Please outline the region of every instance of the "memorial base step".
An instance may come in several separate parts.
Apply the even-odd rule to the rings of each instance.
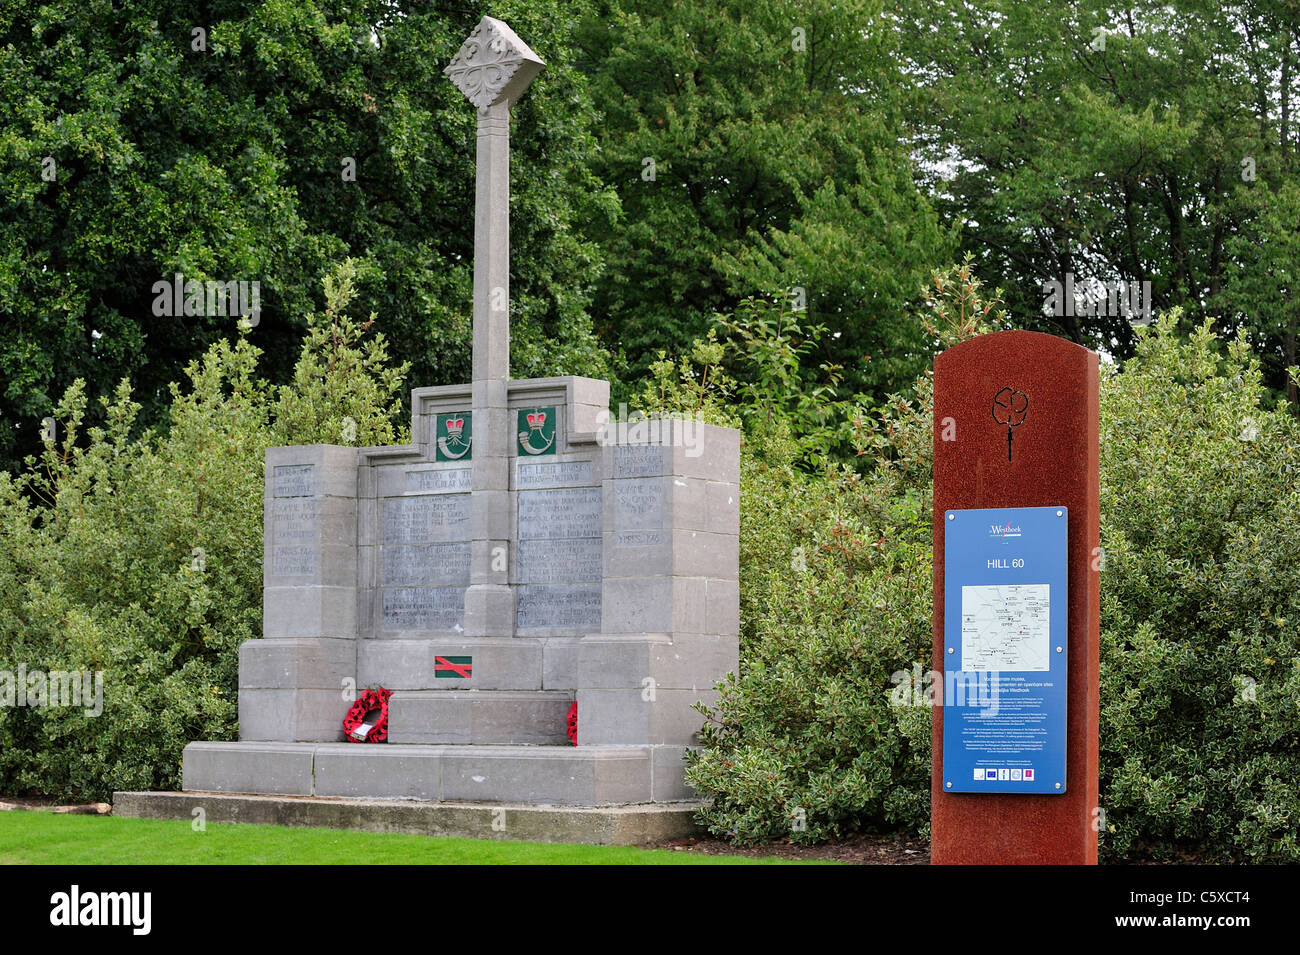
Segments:
[[[569,743],[566,730],[567,716],[575,698],[574,692],[554,691],[438,690],[396,691],[391,698],[389,713],[389,744],[470,744],[563,745]]]
[[[544,807],[516,804],[442,803],[373,799],[355,799],[192,792],[115,792],[112,799],[114,816],[177,820],[189,826],[200,809],[206,822],[216,824],[235,823],[327,828],[448,837],[601,845],[643,845],[699,836],[704,832],[694,819],[699,803],[648,804],[602,807]]]
[[[183,790],[188,791],[357,798],[410,799],[437,802],[510,803],[536,805],[596,806],[698,800],[698,796],[684,783],[684,745],[609,746],[357,744],[240,742],[193,742],[184,749]]]

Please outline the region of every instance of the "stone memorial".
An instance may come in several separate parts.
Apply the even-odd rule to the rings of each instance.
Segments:
[[[943,700],[933,708],[931,860],[936,864],[1096,864],[1098,843],[1099,583],[1098,354],[1051,335],[1009,330],[979,337],[942,352],[934,362],[934,671],[942,671]]]
[[[472,382],[412,391],[412,444],[398,447],[285,446],[267,451],[265,482],[264,636],[240,647],[239,742],[192,742],[184,753],[185,791],[589,807],[690,801],[682,759],[703,722],[691,704],[715,699],[713,685],[738,664],[739,434],[734,430],[692,423],[695,441],[680,442],[681,428],[664,427],[654,441],[630,442],[626,432],[608,428],[608,382],[577,377],[509,379],[509,110],[544,65],[504,23],[485,16],[444,71],[478,111]],[[355,693],[382,686],[392,691],[387,744],[345,744],[341,722]],[[577,745],[566,736],[566,718],[577,701]]]

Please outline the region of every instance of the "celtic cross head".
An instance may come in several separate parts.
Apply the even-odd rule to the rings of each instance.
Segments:
[[[452,82],[472,104],[481,110],[503,103],[509,106],[515,103],[546,64],[503,22],[485,15],[465,41],[444,71]]]

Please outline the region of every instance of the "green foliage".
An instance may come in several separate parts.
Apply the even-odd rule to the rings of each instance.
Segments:
[[[1256,336],[1265,380],[1280,390],[1285,388],[1290,401],[1300,407],[1300,393],[1294,376],[1287,371],[1297,362],[1297,337],[1300,333],[1300,184],[1294,176],[1272,186],[1266,182],[1243,183],[1237,187],[1238,206],[1249,211],[1250,223],[1225,244],[1234,262],[1226,269],[1228,279],[1216,302],[1239,320],[1258,330]]]
[[[880,394],[918,374],[924,361],[915,330],[903,317],[929,267],[948,258],[952,243],[913,181],[898,90],[901,66],[879,0],[721,0],[706,4],[684,0],[605,0],[579,33],[593,93],[604,115],[595,170],[618,194],[623,213],[617,227],[599,234],[607,266],[597,285],[594,312],[602,339],[625,347],[636,374],[644,371],[660,347],[679,354],[706,331],[715,312],[731,313],[745,297],[786,298],[801,288],[812,319],[837,332],[820,340],[817,359],[844,366],[851,389]]]
[[[824,361],[811,375],[805,366],[827,333],[826,325],[808,323],[803,313],[788,311],[782,301],[772,303],[750,297],[740,303],[732,317],[717,316],[718,325],[733,336],[729,344],[734,378],[739,381],[738,406],[747,431],[753,433],[770,431],[780,423],[788,425],[791,435],[797,435],[801,457],[813,468],[827,461],[835,450],[842,450],[850,435],[845,402],[838,398],[843,369]]]
[[[1120,315],[1044,316],[1044,280],[1150,281],[1157,312],[1181,305],[1191,326],[1211,316],[1225,341],[1241,327],[1251,332],[1271,388],[1285,388],[1285,366],[1295,363],[1298,303],[1292,274],[1300,222],[1296,215],[1297,149],[1288,107],[1300,97],[1295,52],[1300,41],[1300,7],[1291,2],[1239,4],[1136,2],[1117,8],[1104,0],[1052,4],[999,0],[976,4],[936,0],[901,0],[890,19],[911,79],[910,104],[929,192],[944,221],[963,221],[962,246],[976,255],[981,276],[1004,287],[1015,325],[1058,334],[1126,360],[1137,344],[1131,323]]]
[[[1221,349],[1208,321],[1184,340],[1176,311],[1137,335],[1137,350],[1121,372],[1108,365],[1101,392],[1101,537],[1105,552],[1101,578],[1101,792],[1104,858],[1121,861],[1192,848],[1213,858],[1272,862],[1300,860],[1300,755],[1295,748],[1300,712],[1300,423],[1268,395],[1256,357],[1242,337]],[[780,838],[809,843],[858,829],[928,829],[930,711],[890,692],[911,670],[930,666],[932,389],[924,376],[911,397],[897,396],[857,414],[853,440],[865,463],[860,472],[836,464],[808,471],[789,402],[755,404],[763,388],[739,390],[747,435],[742,450],[741,567],[741,668],[720,689],[687,778],[712,801],[700,816],[713,832],[743,842]],[[1002,324],[997,295],[984,293],[968,262],[934,276],[923,325],[944,347]]]
[[[0,6],[0,419],[0,468],[39,448],[40,423],[71,381],[84,378],[91,394],[107,394],[122,376],[136,383],[142,425],[165,417],[168,385],[215,340],[235,336],[233,317],[155,315],[153,284],[180,271],[188,280],[260,280],[262,311],[255,333],[266,377],[283,383],[292,371],[306,316],[319,308],[318,278],[332,262],[351,254],[365,264],[356,281],[356,313],[379,312],[400,359],[411,362],[414,380],[429,386],[469,379],[476,111],[440,72],[484,12],[504,18],[548,64],[513,113],[512,275],[513,363],[517,377],[607,373],[609,361],[594,339],[586,311],[602,257],[592,238],[617,215],[617,198],[589,169],[596,112],[574,58],[573,33],[590,6],[583,0],[498,0],[479,6],[448,0],[396,5],[387,0],[189,3],[176,0],[50,0]],[[93,403],[86,412],[96,422],[102,410]]]
[[[247,338],[217,342],[187,368],[188,389],[173,385],[167,429],[140,431],[130,385],[124,379],[111,399],[100,399],[106,426],[84,428],[87,401],[82,381],[70,386],[55,413],[62,436],[16,477],[0,471],[0,671],[103,671],[102,715],[71,707],[0,707],[0,791],[104,798],[113,790],[177,788],[184,745],[192,740],[233,738],[235,731],[238,646],[261,633],[263,459],[266,447],[281,443],[337,443],[341,417],[353,415],[358,440],[392,440],[400,371],[385,367],[382,340],[368,339],[340,313],[349,292],[347,265],[327,283],[331,323],[314,321],[297,369],[298,390],[273,388],[255,374],[260,353]]]
[[[721,367],[725,347],[717,341],[715,331],[711,329],[706,339],[696,341],[688,355],[676,360],[669,358],[664,350],[659,351],[657,360],[651,363],[648,376],[643,382],[640,393],[633,398],[633,405],[643,414],[662,417],[685,416],[726,427],[735,427],[740,423],[732,408],[732,398],[738,386]]]
[[[1103,845],[1110,860],[1128,858],[1145,845],[1164,857],[1175,848],[1198,847],[1216,858],[1300,862],[1300,754],[1295,743],[1300,736],[1300,426],[1293,415],[1266,397],[1258,360],[1242,338],[1221,349],[1207,321],[1184,343],[1175,332],[1178,314],[1170,314],[1153,331],[1139,330],[1136,358],[1103,379],[1101,424],[1102,514],[1102,805],[1108,815]]]
[[[308,330],[290,387],[280,389],[275,414],[275,445],[307,443],[300,436],[321,435],[326,443],[372,446],[399,444],[406,439],[394,426],[404,412],[399,397],[409,363],[390,368],[387,344],[382,333],[363,341],[363,337],[378,318],[373,312],[364,324],[357,324],[345,311],[355,296],[356,264],[348,259],[323,280],[327,307],[324,317],[314,316],[309,319]]]

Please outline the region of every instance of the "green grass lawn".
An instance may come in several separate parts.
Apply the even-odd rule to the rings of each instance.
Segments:
[[[204,832],[194,832],[189,821],[177,821],[67,815],[36,811],[0,811],[0,864],[49,864],[72,865],[117,864],[555,864],[676,865],[761,864],[781,861],[732,856],[708,856],[697,853],[604,846],[564,845],[258,825],[209,824]]]

